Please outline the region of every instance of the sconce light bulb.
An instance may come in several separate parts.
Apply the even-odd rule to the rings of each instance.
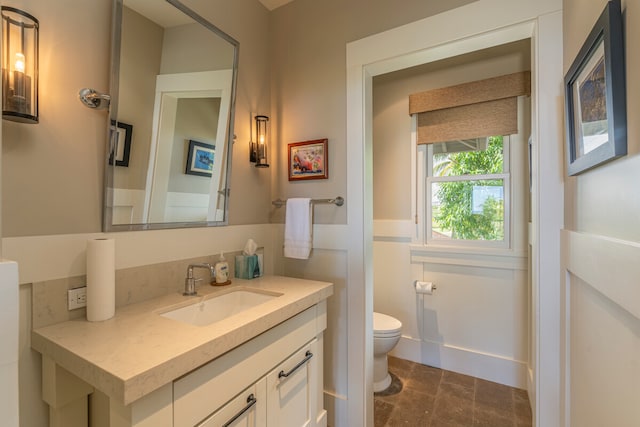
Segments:
[[[15,54],[15,61],[14,65],[16,71],[23,72],[24,74],[25,68],[25,55],[19,52]]]

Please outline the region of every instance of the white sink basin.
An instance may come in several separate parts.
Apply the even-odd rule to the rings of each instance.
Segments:
[[[282,294],[269,293],[262,291],[250,289],[237,289],[226,293],[205,298],[187,306],[168,311],[160,315],[163,317],[179,321],[198,326],[206,326],[257,306],[280,296]]]

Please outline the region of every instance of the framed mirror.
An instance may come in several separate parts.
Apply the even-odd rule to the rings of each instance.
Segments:
[[[103,231],[117,231],[226,225],[228,221],[228,203],[239,43],[177,0],[114,0],[113,19],[110,124],[109,141],[105,164],[105,208],[103,222]]]

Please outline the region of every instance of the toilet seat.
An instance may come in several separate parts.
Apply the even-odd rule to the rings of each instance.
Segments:
[[[398,320],[391,316],[380,313],[374,312],[373,315],[373,321],[374,337],[378,337],[395,336],[399,335],[402,327],[402,323]]]

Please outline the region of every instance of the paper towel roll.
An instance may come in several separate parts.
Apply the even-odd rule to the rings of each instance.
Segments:
[[[115,312],[115,241],[112,239],[96,239],[87,241],[87,252],[86,256],[87,264],[87,320],[92,321],[101,321],[106,320],[114,316]]]
[[[431,295],[436,288],[436,286],[431,282],[416,281],[415,283],[416,293],[419,294],[424,294]]]

